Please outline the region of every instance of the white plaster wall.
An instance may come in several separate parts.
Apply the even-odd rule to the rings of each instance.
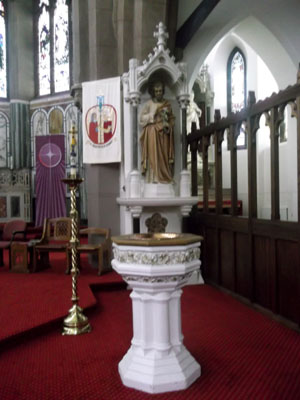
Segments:
[[[279,85],[287,86],[290,82],[290,73],[294,78],[300,57],[300,26],[298,17],[300,13],[300,2],[297,0],[274,0],[270,1],[252,0],[244,0],[242,7],[240,0],[222,0],[214,9],[206,20],[201,26],[188,44],[184,51],[184,61],[188,62],[188,75],[190,78],[190,89],[195,81],[196,75],[201,65],[216,43],[229,32],[240,24],[238,33],[240,37],[245,39],[251,46],[265,61]],[[242,24],[247,18],[249,21],[248,27]],[[281,68],[284,63],[285,69]]]
[[[214,102],[214,109],[220,109],[222,117],[227,115],[227,60],[233,48],[238,47],[241,49],[246,59],[247,85],[247,92],[250,90],[258,93],[257,89],[258,83],[261,79],[261,74],[269,74],[268,78],[265,83],[264,88],[260,90],[259,95],[256,99],[262,99],[278,88],[269,71],[265,68],[259,68],[259,64],[258,57],[252,48],[249,46],[234,33],[230,33],[223,38],[214,48],[205,61],[209,68],[211,79],[212,89],[215,93]],[[248,171],[247,150],[239,150],[237,154],[238,174],[238,199],[243,201],[243,214],[247,216],[248,210]],[[228,151],[227,140],[224,140],[222,148],[223,166],[223,188],[231,188],[230,163],[230,152]],[[264,187],[264,182],[261,182],[261,186]]]
[[[226,68],[228,56],[235,45],[241,48],[247,60],[247,91],[255,90],[257,100],[265,98],[275,92],[295,83],[300,51],[299,41],[300,31],[299,25],[294,17],[294,13],[300,11],[300,2],[290,1],[285,2],[285,7],[280,16],[280,11],[276,7],[281,1],[274,1],[267,20],[264,13],[270,5],[263,4],[254,0],[240,11],[240,7],[230,7],[231,13],[225,12],[224,8],[225,4],[233,6],[236,2],[228,0],[219,3],[205,24],[205,35],[201,34],[202,26],[184,51],[184,61],[188,63],[189,86],[192,87],[197,73],[204,62],[209,64],[209,69],[212,79],[212,87],[215,93],[214,108],[220,109],[222,117],[227,114],[226,97]],[[288,116],[287,126],[289,139],[287,143],[280,144],[280,205],[283,215],[288,208],[288,219],[293,220],[297,218],[296,171],[296,131],[294,121]],[[258,195],[259,215],[265,217],[270,212],[270,160],[268,128],[262,122],[258,137]],[[223,188],[230,187],[230,155],[227,149],[227,144],[223,143]],[[238,194],[244,205],[244,213],[247,214],[247,177],[239,172],[238,179]],[[238,150],[238,169],[247,171],[247,151]],[[291,30],[289,24],[294,24],[294,28],[298,33],[298,40]],[[252,5],[256,5],[257,10],[253,9]],[[220,15],[223,8],[224,15]],[[259,16],[260,21],[255,17]]]

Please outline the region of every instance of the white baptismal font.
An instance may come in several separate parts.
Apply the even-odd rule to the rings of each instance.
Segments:
[[[135,234],[112,237],[114,258],[112,262],[112,266],[128,284],[132,290],[131,294],[133,315],[133,336],[130,348],[119,364],[119,371],[122,382],[126,386],[150,393],[158,393],[185,389],[193,383],[201,374],[201,367],[185,347],[181,330],[181,311],[180,302],[183,286],[186,285],[193,272],[199,271],[200,263],[200,244],[202,237],[190,234],[160,233],[152,234]]]

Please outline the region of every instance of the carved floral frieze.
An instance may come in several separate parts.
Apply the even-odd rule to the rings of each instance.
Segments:
[[[149,253],[144,251],[119,250],[118,248],[113,248],[114,257],[118,262],[129,264],[159,265],[166,265],[187,263],[195,260],[199,260],[200,256],[200,247],[196,247],[185,250],[171,251],[163,251],[153,252]]]
[[[164,276],[148,276],[128,275],[123,275],[123,279],[127,282],[151,283],[179,283],[189,279],[193,273],[194,272],[189,272],[187,273],[182,275]]]
[[[0,172],[0,182],[2,189],[8,188],[12,187],[29,188],[30,184],[30,179],[29,170],[17,170],[1,169]]]

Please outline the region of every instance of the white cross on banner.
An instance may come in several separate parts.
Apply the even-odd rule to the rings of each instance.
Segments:
[[[95,81],[82,83],[83,95],[83,163],[90,164],[112,163],[121,161],[121,146],[120,129],[121,105],[120,77],[116,77]]]

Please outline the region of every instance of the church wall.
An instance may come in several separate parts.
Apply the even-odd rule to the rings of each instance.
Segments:
[[[262,24],[256,17],[249,16],[234,28],[234,33],[244,40],[263,60],[275,79],[280,89],[285,89],[290,83],[295,81],[295,74],[296,74],[300,57],[300,48],[299,50],[298,57],[293,59],[287,51],[283,43],[279,39],[274,31],[270,31],[267,26]]]
[[[74,53],[74,77],[78,77],[78,82],[101,79],[121,75],[129,69],[129,58],[137,58],[142,62],[153,48],[156,42],[153,33],[157,24],[161,21],[166,23],[170,2],[166,0],[147,1],[143,0],[128,1],[98,0],[87,1],[88,13],[83,15],[85,22],[84,32],[88,31],[88,50],[85,42],[80,42]],[[87,187],[88,209],[88,225],[93,226],[99,226],[110,227],[113,234],[118,234],[120,230],[120,208],[116,201],[126,184],[127,166],[121,171],[121,164],[112,164],[102,165],[85,166]],[[80,71],[85,62],[84,53],[88,53],[89,71]],[[78,10],[83,2],[75,1],[73,7],[73,14],[79,16]],[[81,33],[75,25],[73,34],[73,38],[80,38]],[[75,54],[80,54],[80,62],[76,65]],[[177,1],[172,2],[176,5]]]
[[[133,33],[134,13],[132,7],[130,7],[132,4],[132,0],[114,0],[113,5],[113,23],[114,33],[117,43],[118,48],[117,53],[118,74],[121,75],[128,67],[128,62],[133,53],[134,41]]]
[[[143,0],[135,0],[134,5],[134,17],[135,15],[134,24],[134,57],[141,61],[145,59],[147,55],[151,52],[154,46],[155,42],[153,39],[153,33],[157,24],[161,21],[165,23],[167,18],[167,14],[168,8],[167,9],[168,1],[166,0],[152,0],[151,2]]]
[[[291,64],[295,71],[298,66],[300,51],[299,46],[300,26],[295,20],[295,15],[299,15],[300,9],[300,3],[296,0],[275,0],[271,2],[262,2],[259,0],[247,1],[245,7],[240,7],[240,0],[222,0],[214,9],[207,19],[201,26],[184,50],[184,59],[188,64],[188,73],[191,88],[201,65],[215,44],[226,34],[244,20],[250,17],[256,19],[256,24],[251,23],[249,27],[249,36],[258,39],[256,45],[263,45],[266,35],[271,32],[281,44],[281,52],[277,46],[276,50],[278,53],[274,60],[269,54],[272,47],[264,48],[264,52],[260,56],[264,55],[270,59],[270,63],[267,63],[274,76],[276,76],[271,67],[276,68],[279,75],[282,71],[277,64],[277,62],[283,62],[287,63],[281,78],[286,82],[291,71]],[[259,23],[268,29],[259,30]],[[293,35],[288,36],[288,32],[293,28]],[[287,30],[287,24],[293,26]],[[283,81],[284,87],[291,82],[285,83]]]
[[[89,80],[89,67],[90,63],[89,58],[89,32],[88,7],[86,7],[86,2],[82,2],[81,0],[73,0],[72,5],[73,35],[73,78],[75,83],[79,83],[84,81]]]
[[[90,0],[87,2],[76,0],[73,3],[73,16],[75,23],[73,27],[74,56],[73,60],[74,80],[75,84],[87,81],[116,76],[118,75],[117,60],[117,44],[113,27],[113,1]],[[119,194],[119,165],[112,164],[108,165],[101,164],[97,165],[85,165],[85,173],[87,204],[87,214],[89,226],[111,228],[113,234],[119,233],[119,224],[118,217],[119,209],[116,203],[116,198]]]
[[[208,64],[211,78],[212,90],[215,94],[214,101],[214,109],[219,109],[221,113],[221,117],[227,116],[227,61],[230,54],[235,47],[239,47],[243,53],[246,59],[247,69],[247,91],[252,90],[256,91],[257,71],[256,56],[253,50],[237,37],[233,35],[229,35],[220,42],[204,62]],[[247,154],[247,150],[239,150],[237,154],[238,170],[238,197],[243,203],[243,213],[247,216],[248,210],[248,203]],[[225,139],[222,146],[223,168],[223,188],[227,189],[231,187],[230,165],[230,153],[228,149],[227,137],[225,134]],[[215,112],[212,109],[212,114]]]
[[[113,10],[111,1],[106,1],[90,0],[88,4],[89,30],[89,64],[90,68],[89,75],[89,80],[95,80],[100,78],[106,78],[118,75],[117,74],[117,51],[116,53],[117,46],[113,30],[112,17],[112,12]]]
[[[113,22],[113,34],[116,39],[117,47],[117,73],[120,74],[128,69],[128,59],[134,57],[143,60],[152,49],[155,43],[152,35],[156,24],[160,20],[165,21],[167,5],[165,1],[158,1],[154,4],[143,1],[135,1],[133,7],[128,7],[128,2],[124,1],[113,2],[112,18]],[[191,88],[193,84],[193,77],[216,42],[228,31],[250,15],[260,15],[260,10],[267,7],[257,0],[250,2],[244,9],[233,0],[224,0],[218,4],[203,26],[205,33],[201,28],[184,51],[184,60],[188,65],[188,73]],[[254,42],[261,42],[266,33],[263,29],[255,35],[256,29],[249,23],[248,27],[240,27],[240,36],[244,35],[245,39],[253,36]],[[295,60],[281,64],[281,70],[285,69],[287,77],[281,78],[279,83],[283,85],[288,79],[291,84],[296,78],[290,79],[291,71],[296,71]],[[124,171],[120,171],[120,181],[119,185],[121,194],[127,180],[127,174],[131,167],[124,165]],[[240,195],[246,206],[247,200],[247,195],[244,190],[245,179],[239,177],[239,187],[244,191]],[[255,89],[254,84],[256,79],[255,74],[256,69],[253,64],[252,73],[249,77],[249,89]],[[242,166],[246,166],[246,157],[238,153],[239,162]],[[266,15],[272,22],[274,15],[277,11],[273,10]],[[190,10],[198,5],[191,2],[184,5]],[[96,79],[104,78],[100,69]],[[93,220],[99,220],[93,210]],[[179,1],[179,14],[183,3]],[[108,54],[103,51],[103,57],[107,59]],[[92,186],[98,185],[96,181],[91,181]],[[281,22],[277,31],[283,28]],[[265,51],[267,47],[263,47],[261,51]],[[266,19],[265,15],[261,18]],[[271,62],[272,56],[269,56]],[[125,143],[125,151],[127,152]]]
[[[224,39],[218,43],[205,61],[209,66],[209,72],[212,78],[213,90],[215,94],[214,103],[214,109],[220,109],[222,117],[227,115],[227,72],[226,68],[228,57],[233,48],[237,45],[245,54],[247,65],[247,91],[251,90],[255,92],[257,101],[264,98],[296,81],[296,69],[288,55],[276,38],[264,27],[253,18],[249,17],[240,24]],[[286,115],[289,140],[280,144],[280,200],[282,211],[282,219],[294,220],[296,216],[296,201],[297,197],[296,174],[295,129],[292,129],[293,122],[290,116],[290,109]],[[262,117],[261,127],[258,133],[258,195],[259,217],[270,218],[270,153],[268,129]],[[247,191],[247,176],[242,172],[247,170],[247,150],[238,150],[238,171],[242,171],[238,174],[238,198],[243,201],[244,214],[247,215],[248,196]],[[223,188],[230,187],[230,154],[227,150],[227,143],[223,143]],[[259,71],[268,69],[269,66],[274,77],[269,73],[269,79]],[[262,57],[266,65],[264,66],[257,54]]]
[[[31,214],[31,207],[30,202],[31,196],[30,173],[29,169],[30,163],[30,134],[29,101],[34,95],[34,72],[33,49],[33,39],[32,2],[27,2],[23,0],[17,1],[8,1],[7,18],[7,53],[8,67],[7,71],[8,91],[8,99],[3,101],[0,106],[1,112],[4,112],[8,119],[8,130],[9,140],[1,150],[6,152],[7,165],[1,171],[1,199],[5,205],[1,210],[1,220],[4,221],[15,217],[21,217],[30,222]]]
[[[236,28],[235,33],[241,36],[258,54],[263,60],[272,73],[277,85],[271,82],[267,82],[266,77],[261,74],[258,78],[255,92],[257,99],[262,99],[279,90],[285,88],[296,81],[296,69],[289,55],[286,50],[278,40],[268,29],[261,25],[256,23],[254,19],[250,17]],[[297,188],[296,181],[296,154],[295,150],[296,136],[296,130],[294,126],[294,121],[291,117],[290,111],[290,107],[287,107],[286,120],[286,124],[288,131],[288,141],[280,144],[279,148],[280,156],[280,197],[281,219],[295,220],[297,218],[296,193]],[[264,174],[264,178],[260,186],[260,198],[261,212],[260,216],[270,218],[270,155],[269,146],[265,144],[269,142],[268,130],[265,126],[264,120],[262,121],[260,131],[265,130],[265,140],[260,147],[260,157],[258,161],[263,164]],[[274,86],[271,92],[266,91],[265,88]],[[259,67],[261,70],[261,61],[258,60]],[[276,12],[274,18],[276,21],[278,16]]]
[[[120,75],[128,69],[128,60],[133,57],[143,60],[156,44],[152,34],[158,21],[166,22],[167,27],[171,25],[171,7],[179,7],[178,24],[186,18],[200,2],[191,0],[187,2],[160,0],[151,1],[145,0],[124,1],[104,0],[72,0],[73,32],[73,73],[74,83]],[[223,0],[216,7],[184,51],[184,60],[188,65],[188,74],[191,88],[194,82],[193,78],[214,44],[234,26],[237,34],[253,47],[259,54],[263,53],[264,59],[271,70],[281,88],[295,81],[296,66],[300,57],[299,41],[300,29],[297,18],[300,5],[297,0],[275,0],[270,4],[257,0],[247,1],[245,7],[240,7],[239,0]],[[12,99],[29,100],[34,99],[34,59],[32,29],[32,2],[25,0],[8,1],[10,18],[8,26],[10,51],[8,55],[10,64],[9,82]],[[120,170],[114,165],[104,167],[100,166],[86,167],[88,190],[88,196],[95,196],[94,189],[98,187],[99,198],[96,203],[97,207],[88,207],[91,224],[101,225],[102,219],[120,212],[115,199],[120,193]],[[282,182],[294,185],[295,158],[288,158],[293,149],[295,138],[291,138],[281,153],[282,164],[288,166],[288,179],[282,178]],[[258,18],[268,28],[259,27],[258,20],[237,26],[238,23],[249,16]],[[279,43],[275,46],[267,37],[272,33],[276,35]],[[115,187],[105,191],[106,183],[108,179],[114,182]],[[108,208],[102,206],[101,199],[110,198]],[[116,233],[120,230],[117,222],[113,229]],[[295,202],[293,192],[290,197]],[[269,162],[266,155],[265,162]],[[180,148],[180,143],[176,145]]]

